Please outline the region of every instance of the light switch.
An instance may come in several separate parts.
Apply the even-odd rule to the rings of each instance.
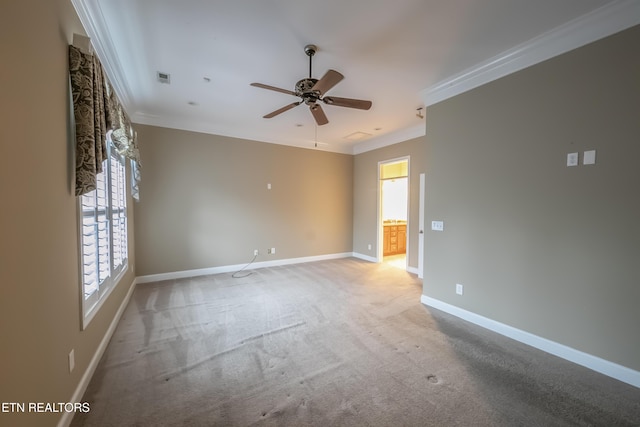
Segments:
[[[578,159],[579,153],[577,152],[573,152],[575,153],[571,153],[567,154],[567,166],[569,167],[578,165]]]
[[[444,225],[443,221],[432,221],[432,224],[431,229],[435,231],[443,231],[444,229]]]
[[[596,151],[594,150],[588,150],[590,151],[585,151],[583,155],[583,165],[591,165],[596,163]]]

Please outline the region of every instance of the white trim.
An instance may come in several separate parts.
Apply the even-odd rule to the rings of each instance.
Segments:
[[[432,105],[543,61],[629,28],[640,23],[640,3],[636,0],[617,0],[568,22],[472,67],[462,72],[448,78],[422,91],[421,96],[426,106]]]
[[[381,177],[382,165],[407,162],[407,204],[406,208],[407,218],[406,231],[408,234],[410,219],[410,197],[411,193],[410,189],[411,175],[411,162],[410,155],[406,155],[390,159],[378,161],[377,174],[377,220],[376,224],[377,244],[377,258],[381,263],[384,259],[384,227],[382,215],[382,189],[383,181]],[[408,258],[409,253],[408,248],[406,252]],[[407,243],[406,245],[407,249],[409,246]]]
[[[113,281],[111,276],[107,278],[103,284],[105,288],[103,292],[99,295],[98,299],[93,306],[92,306],[85,312],[86,306],[85,308],[84,289],[84,283],[80,290],[83,315],[82,317],[81,330],[83,331],[87,329],[90,323],[97,313],[98,313],[105,302],[109,297],[114,289],[118,286],[122,278],[129,269],[128,258],[124,262],[124,267],[120,272],[119,271]]]
[[[359,253],[354,252],[352,255],[353,257],[366,261],[374,263],[378,263],[379,262],[377,258],[367,255]]]
[[[91,40],[91,44],[95,50],[96,54],[99,59],[112,86],[120,101],[128,111],[133,111],[132,99],[131,92],[124,78],[124,73],[114,46],[109,36],[109,33],[99,2],[95,1],[81,0],[71,0],[82,25]]]
[[[417,125],[401,129],[382,135],[370,138],[352,146],[348,145],[335,143],[323,145],[318,141],[318,147],[314,146],[315,141],[295,138],[289,138],[285,135],[275,138],[266,137],[263,133],[255,131],[249,128],[243,129],[186,118],[160,116],[137,111],[130,113],[131,120],[135,123],[152,126],[209,134],[287,146],[355,155],[403,142],[426,135],[426,124],[422,121]],[[114,83],[114,89],[120,99],[120,92]],[[123,100],[122,102],[130,110],[134,111]],[[105,69],[111,82],[110,72]]]
[[[91,321],[98,312],[115,287],[119,284],[121,279],[128,270],[128,242],[126,255],[118,266],[114,266],[114,249],[113,245],[114,237],[113,221],[109,221],[108,229],[109,239],[108,251],[109,259],[109,274],[101,283],[98,274],[96,278],[98,285],[88,298],[85,297],[85,263],[83,247],[84,225],[83,196],[78,196],[77,200],[78,246],[80,263],[80,297],[82,313],[81,322],[81,330],[86,330]],[[107,137],[107,157],[103,172],[108,203],[105,209],[108,218],[112,218],[114,210],[113,187],[113,180],[114,174],[119,175],[119,171],[113,171],[112,160],[116,161],[122,168],[124,199],[125,225],[128,223],[126,196],[126,165],[123,157],[113,151],[110,137],[108,132]],[[121,179],[116,179],[119,184]],[[128,228],[127,224],[125,228],[125,232]]]
[[[355,155],[392,145],[399,143],[408,141],[415,138],[421,137],[426,135],[426,127],[425,123],[421,121],[419,125],[414,126],[402,129],[364,141],[353,146],[351,154]]]
[[[137,283],[137,279],[134,279],[131,284],[124,299],[121,303],[104,336],[94,354],[90,362],[74,392],[72,397],[68,402],[78,403],[80,402],[106,349],[115,330],[130,300]],[[65,427],[69,426],[73,418],[74,412],[64,412],[57,425],[59,427]]]
[[[426,106],[431,105],[467,91],[532,65],[628,28],[640,23],[640,3],[636,0],[616,0],[494,57],[421,91],[420,95]],[[108,30],[99,2],[87,0],[71,0],[82,25],[91,39],[93,46],[118,97],[133,120],[137,123],[216,134],[311,149],[307,141],[279,141],[266,140],[245,130],[243,134],[238,134],[236,130],[219,128],[203,122],[193,123],[187,120],[167,120],[137,112],[134,104],[131,90],[126,81],[124,72]],[[322,150],[356,155],[426,135],[426,124],[422,122],[418,125],[414,126],[369,139],[351,147],[333,144]]]
[[[418,275],[418,278],[423,279],[424,265],[424,253],[425,221],[424,209],[425,205],[425,173],[419,173],[419,216],[418,223],[419,221],[418,246],[418,265],[416,274]]]
[[[493,320],[422,294],[421,303],[440,310],[487,329],[567,360],[626,383],[636,387],[640,388],[640,372],[572,348],[567,346]]]
[[[409,266],[407,264],[406,271],[408,272],[417,275],[419,274],[419,272],[418,268]]]
[[[352,154],[352,149],[350,145],[330,144],[324,144],[318,141],[318,147],[315,147],[315,141],[311,140],[298,139],[290,138],[284,135],[276,139],[266,137],[263,133],[255,131],[249,128],[242,129],[206,122],[174,117],[164,117],[138,112],[136,112],[130,115],[132,121],[136,123],[153,126],[216,135],[238,139],[243,139],[280,145],[291,146],[300,148],[333,152],[344,154]]]
[[[352,255],[355,259],[356,258],[373,263],[379,263],[379,261],[374,257],[354,252]],[[407,272],[418,275],[418,268],[407,265],[406,270]]]
[[[148,275],[137,277],[137,284],[146,283],[207,275],[235,272],[238,271],[248,264],[231,265],[189,270]],[[347,253],[340,253],[303,257],[251,263],[247,268],[250,270],[261,268],[287,265],[310,262],[335,259],[344,258],[355,256],[351,251]]]
[[[310,140],[288,138],[284,136],[274,139],[266,137],[262,133],[246,129],[240,130],[236,128],[205,122],[181,118],[168,118],[139,112],[135,112],[130,115],[133,122],[145,125],[217,135],[238,139],[242,139],[308,149],[355,155],[418,138],[426,135],[426,124],[422,121],[418,125],[406,128],[368,139],[352,146],[334,143],[330,144],[314,146],[314,141]]]

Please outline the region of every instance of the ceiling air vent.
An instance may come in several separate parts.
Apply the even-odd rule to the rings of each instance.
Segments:
[[[161,83],[170,84],[170,74],[158,71],[157,74],[157,80]]]
[[[372,136],[371,134],[364,132],[360,132],[358,131],[344,137],[342,138],[344,138],[351,141],[356,141]]]

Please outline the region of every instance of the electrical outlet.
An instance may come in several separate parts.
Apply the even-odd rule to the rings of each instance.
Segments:
[[[578,166],[578,152],[574,152],[572,153],[568,153],[567,156],[567,167]]]
[[[369,251],[372,250],[372,245],[370,244],[368,244],[368,249]]]
[[[75,365],[75,360],[74,349],[72,349],[69,354],[68,356],[69,370],[70,374],[74,369]]]
[[[456,284],[456,294],[461,295],[463,295],[463,285],[461,284]]]
[[[273,247],[270,249],[270,253],[272,254],[275,254],[276,253],[276,249],[277,248]]]
[[[256,249],[254,249],[254,256],[257,256],[259,253],[260,252]]]

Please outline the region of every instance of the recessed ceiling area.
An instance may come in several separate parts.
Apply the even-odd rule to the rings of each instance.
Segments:
[[[481,66],[489,67],[501,59],[508,65],[510,56],[532,42],[541,46],[545,40],[560,41],[573,37],[567,45],[583,43],[574,33],[593,27],[596,20],[618,20],[631,1],[603,0],[397,0],[327,0],[320,2],[289,0],[207,1],[195,0],[72,0],[96,51],[120,99],[134,122],[276,143],[348,153],[362,151],[367,146],[381,146],[424,135],[429,118],[423,109],[436,89],[444,93],[454,86],[465,91],[467,83],[459,83]],[[323,104],[329,123],[318,127],[304,104],[267,120],[262,116],[299,99],[287,94],[250,86],[253,81],[293,91],[298,81],[309,76],[309,60],[303,48],[310,43],[318,47],[313,59],[313,78],[320,79],[329,68],[343,74],[345,78],[328,91],[327,95],[373,101],[369,111]],[[592,40],[633,23],[609,23],[603,34],[591,32]],[[159,81],[161,74],[170,78],[168,82]]]

